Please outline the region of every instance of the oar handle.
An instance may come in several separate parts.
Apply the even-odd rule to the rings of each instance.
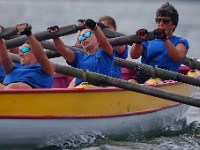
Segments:
[[[13,27],[4,28],[3,26],[0,26],[0,38],[3,39],[7,40],[8,39],[12,37],[18,37],[18,36],[17,33],[18,35],[18,30],[17,26]],[[29,25],[26,27],[31,29],[31,26]]]
[[[114,38],[108,39],[108,41],[109,41],[111,45],[116,46],[124,45],[127,44],[132,45],[134,43],[141,43],[141,42],[155,39],[155,37],[153,31],[152,32],[148,32],[147,36],[145,36],[147,37],[143,39],[138,37],[136,36],[138,35],[132,35],[122,36]]]
[[[115,32],[107,28],[105,28],[101,29],[101,30],[107,38],[113,38],[123,36],[124,36],[126,35],[118,32]]]

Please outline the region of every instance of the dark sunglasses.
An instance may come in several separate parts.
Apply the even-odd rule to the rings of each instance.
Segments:
[[[161,21],[165,24],[167,24],[172,20],[169,18],[155,18],[156,23],[160,23]]]
[[[85,38],[83,37],[88,38],[91,36],[91,32],[89,31],[88,31],[82,35],[78,36],[78,38],[77,38],[79,42],[83,42],[81,41]]]
[[[30,51],[31,49],[27,47],[23,47],[25,48],[20,49],[20,52],[24,54],[25,53]]]

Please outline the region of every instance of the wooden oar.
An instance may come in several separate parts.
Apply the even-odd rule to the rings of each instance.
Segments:
[[[126,60],[119,58],[115,57],[115,65],[120,66],[127,68],[133,69],[134,67],[136,70],[140,70],[144,72],[149,74],[154,75],[157,77],[164,79],[169,79],[188,84],[196,86],[200,86],[200,79],[195,78],[188,76],[175,72],[162,69],[155,67],[153,67],[149,65],[137,63],[132,61]]]
[[[49,31],[45,31],[34,34],[35,37],[40,41],[51,39],[53,38],[62,36],[75,33],[79,30],[81,30],[85,28],[84,26],[78,26],[74,24],[75,25],[63,26],[65,27],[60,27],[58,32],[52,33],[47,32]],[[9,40],[6,41],[6,46],[8,49],[17,47],[22,45],[26,40],[27,39],[26,36],[22,36],[20,37],[19,37]]]
[[[103,84],[109,86],[113,86],[121,88],[127,90],[131,91],[145,94],[160,98],[161,98],[173,101],[178,102],[192,106],[199,107],[200,107],[200,99],[195,98],[182,95],[166,91],[156,88],[148,86],[137,84],[132,83],[127,81],[115,78],[88,71],[86,71],[79,69],[67,66],[56,64],[54,63],[56,70],[56,72],[62,74],[71,76],[79,78],[83,78],[82,79],[86,77],[89,82],[93,84]],[[14,62],[20,63],[19,62],[19,58],[17,55],[11,54],[10,54]]]
[[[112,46],[119,46],[128,44],[131,45],[134,43],[142,42],[145,41],[152,40],[156,37],[154,37],[154,33],[152,32],[148,32],[148,36],[147,34],[146,38],[142,39],[137,37],[137,35],[132,35],[122,36],[114,38],[108,39],[108,40]]]
[[[138,63],[131,61],[115,57],[114,60],[115,65],[120,66],[126,68],[138,70],[140,70],[144,72],[149,74],[154,75],[157,77],[164,79],[169,79],[174,80],[176,81],[185,83],[197,86],[200,86],[200,79],[195,78],[191,77],[175,72],[162,69],[154,67],[153,67],[149,65]],[[46,41],[42,43],[42,44],[44,48],[48,48],[50,50],[56,51],[54,50],[56,50],[53,44],[53,42]],[[76,49],[76,46],[72,47],[75,49]],[[85,51],[82,50],[81,52],[83,51],[85,54]]]
[[[200,62],[188,57],[187,57],[183,60],[183,64],[190,67],[192,69],[196,69],[200,70]]]
[[[61,27],[60,27],[58,32],[52,33],[47,32],[49,31],[45,31],[34,34],[37,40],[40,41],[51,39],[58,37],[67,35],[75,33],[79,30],[85,29],[85,27],[83,26],[78,26],[75,24],[67,26]],[[5,30],[5,34],[2,34],[2,38],[3,37],[7,39],[11,39],[6,41],[6,46],[8,49],[17,47],[22,45],[26,40],[27,39],[26,36],[20,36],[16,35],[16,28],[11,28],[13,29],[11,33],[10,32],[11,31],[10,28],[8,28],[9,30],[9,32],[7,32],[8,30]],[[110,30],[111,29],[104,28],[102,30],[106,36],[110,38],[114,37],[123,36],[123,34],[116,32],[115,33]],[[1,34],[0,37],[1,39]]]
[[[4,40],[8,39],[13,36],[13,37],[17,35],[18,29],[17,31],[17,26],[5,28],[1,26],[0,27],[0,38],[2,39],[6,39]],[[31,28],[31,26],[26,27],[29,28]],[[114,36],[114,33],[113,34]]]
[[[149,32],[147,37],[144,39],[139,38],[135,35],[131,35],[123,36],[123,34],[116,32],[111,31],[110,29],[105,28],[101,30],[104,32],[105,36],[110,37],[117,37],[115,38],[109,39],[109,42],[114,46],[120,45],[129,44],[131,45],[132,43],[145,41],[154,39],[154,35],[153,32]],[[84,26],[77,26],[75,23],[74,25],[64,26],[65,27],[60,27],[58,32],[52,33],[47,32],[49,31],[45,31],[34,34],[36,38],[38,41],[42,41],[66,35],[75,33],[79,30],[81,30],[85,28]],[[21,37],[14,38],[6,41],[6,46],[8,49],[17,47],[22,45],[26,40],[26,36],[19,36]]]
[[[104,29],[101,29],[103,33],[104,33],[107,38],[113,38],[122,36],[126,36],[123,34],[118,32],[114,32],[111,30],[107,28],[102,28]]]

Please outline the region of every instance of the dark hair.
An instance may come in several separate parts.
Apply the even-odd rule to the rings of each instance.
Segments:
[[[174,31],[176,27],[177,27],[179,19],[179,15],[178,12],[173,5],[172,5],[168,2],[167,2],[161,6],[156,12],[156,17],[160,17],[158,16],[165,17],[170,17],[172,21],[175,26]]]
[[[113,18],[110,16],[104,16],[100,18],[99,18],[98,22],[101,22],[107,20],[109,23],[110,24],[116,29],[117,29],[117,26],[115,21],[114,18]]]

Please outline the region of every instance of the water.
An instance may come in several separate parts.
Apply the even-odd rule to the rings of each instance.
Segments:
[[[5,27],[9,27],[21,23],[27,22],[33,26],[33,33],[44,31],[48,27],[54,25],[63,26],[75,24],[77,19],[84,18],[91,18],[95,20],[104,15],[109,15],[115,18],[118,25],[118,31],[128,35],[134,34],[137,29],[145,28],[151,31],[155,28],[155,21],[154,21],[156,9],[166,2],[162,0],[152,0],[154,1],[146,0],[122,0],[124,1],[116,0],[58,0],[54,1],[48,0],[42,0],[38,1],[34,0],[0,0],[0,24]],[[187,115],[187,122],[180,123],[181,126],[165,129],[157,134],[153,133],[146,137],[134,137],[130,138],[118,137],[118,139],[109,138],[97,133],[89,135],[83,135],[80,137],[72,137],[67,141],[62,137],[58,140],[53,139],[39,148],[35,145],[18,148],[14,146],[10,146],[14,149],[52,150],[80,149],[89,150],[125,150],[136,149],[141,150],[145,149],[152,150],[200,150],[200,119],[199,115],[200,111],[198,108],[191,107]],[[179,24],[174,34],[180,36],[187,38],[190,44],[190,48],[187,56],[192,58],[196,57],[200,57],[199,47],[200,21],[198,16],[200,11],[200,1],[196,0],[185,1],[181,0],[169,0],[177,9],[179,11],[180,19]],[[69,35],[62,38],[67,45],[74,45],[76,35]],[[54,62],[63,64],[64,60],[61,57],[53,60]],[[200,99],[200,91],[194,96]]]

